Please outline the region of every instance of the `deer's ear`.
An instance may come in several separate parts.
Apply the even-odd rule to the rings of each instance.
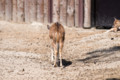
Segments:
[[[51,28],[49,27],[51,26],[47,25],[48,30]]]

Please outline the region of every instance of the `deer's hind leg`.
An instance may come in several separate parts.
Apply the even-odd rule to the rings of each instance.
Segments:
[[[52,46],[51,51],[51,62],[55,61],[54,60],[54,48]]]
[[[63,42],[61,40],[60,45],[59,52],[60,62],[60,66],[63,67],[62,60],[62,52],[63,46]]]
[[[53,46],[54,50],[54,56],[55,58],[54,63],[54,67],[57,67],[58,66],[57,61],[58,63],[58,53],[56,43],[53,43],[54,48]]]
[[[50,54],[51,58],[51,62],[55,61],[54,60],[54,42],[50,41],[52,42],[51,45],[52,45],[51,48],[51,56]]]

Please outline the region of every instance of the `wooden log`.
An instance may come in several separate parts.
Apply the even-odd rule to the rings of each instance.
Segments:
[[[5,17],[5,0],[1,0],[0,3],[0,20],[4,20],[5,19],[4,15]]]
[[[79,0],[79,17],[78,24],[79,22],[78,26],[79,25],[78,27],[83,27],[83,17],[84,19],[83,15],[84,17],[83,12],[84,11],[83,8],[84,3],[83,0]]]
[[[75,6],[75,1],[73,0],[68,0],[67,13],[68,14],[67,17],[67,26],[71,26],[70,27],[74,26],[75,22],[74,18]]]
[[[37,21],[42,22],[40,23],[44,23],[44,0],[37,0]]]
[[[60,20],[60,0],[53,0],[53,22],[59,22]]]
[[[24,12],[25,15],[25,22],[28,23],[30,22],[30,0],[25,0],[24,5],[24,7],[25,11],[24,9],[25,13]]]
[[[50,8],[49,10],[50,6],[50,0],[44,0],[44,23],[46,24],[50,22]]]
[[[79,7],[80,9],[79,4],[79,0],[75,0],[75,27],[79,27]]]
[[[60,21],[63,25],[67,25],[67,0],[61,0],[60,5]]]
[[[18,22],[23,22],[24,20],[24,0],[17,0],[17,18]]]
[[[51,24],[53,20],[52,16],[53,17],[52,15],[53,9],[53,0],[50,0],[49,3],[49,21]]]
[[[30,21],[32,22],[37,20],[37,0],[30,0]]]
[[[90,28],[91,26],[91,0],[84,0],[84,28]]]
[[[12,20],[12,0],[6,0],[5,3],[5,20],[10,21]]]
[[[13,6],[13,15],[12,18],[13,16],[13,21],[16,22],[17,20],[17,0],[12,0]]]

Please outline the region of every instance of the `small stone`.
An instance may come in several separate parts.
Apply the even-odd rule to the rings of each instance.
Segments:
[[[24,72],[25,70],[23,67],[22,71]]]
[[[111,38],[111,40],[114,40],[114,38]]]

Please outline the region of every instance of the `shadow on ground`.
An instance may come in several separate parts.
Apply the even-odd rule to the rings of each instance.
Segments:
[[[64,68],[71,65],[73,63],[70,61],[68,61],[64,59],[62,59],[62,63],[64,67]],[[60,61],[57,63],[60,68]]]
[[[86,53],[89,54],[93,54],[99,52],[104,53],[102,52],[109,54],[109,52],[120,51],[120,46],[114,46],[114,47],[107,49],[98,50]]]
[[[68,61],[64,59],[62,59],[63,66],[66,67],[72,64],[72,62],[70,61]]]
[[[83,59],[77,59],[77,61],[82,61],[87,63],[91,62],[95,62],[94,63],[99,61],[105,58],[115,54],[117,51],[120,51],[120,46],[116,46],[112,47],[108,49],[97,50],[90,52],[86,53],[87,56],[89,56]],[[119,53],[118,52],[118,54],[119,54]]]
[[[109,78],[107,79],[105,80],[120,80],[120,79],[116,78]]]

